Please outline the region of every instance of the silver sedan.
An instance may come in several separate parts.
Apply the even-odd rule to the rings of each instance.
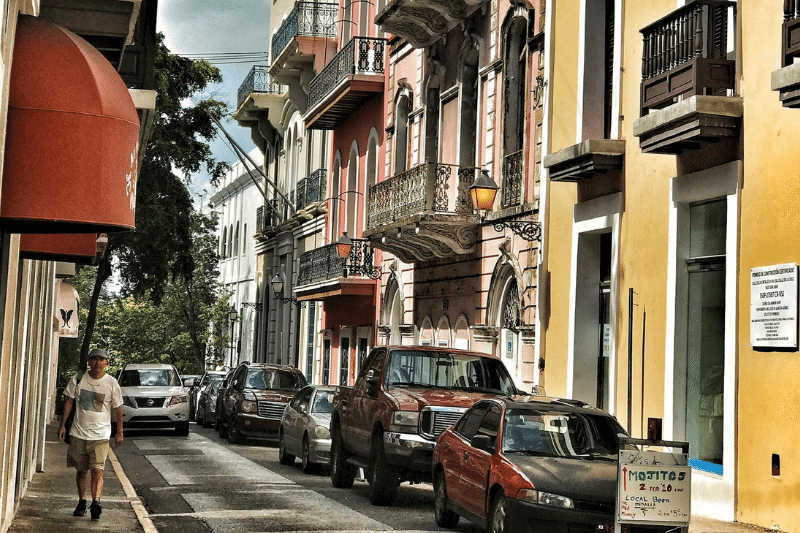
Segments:
[[[331,443],[329,430],[332,399],[336,387],[330,386],[319,386],[309,385],[299,391],[284,411],[279,431],[279,460],[281,464],[288,465],[294,464],[295,458],[299,456],[302,462],[302,472],[307,473],[312,473],[318,470],[320,465],[327,464],[329,460]]]

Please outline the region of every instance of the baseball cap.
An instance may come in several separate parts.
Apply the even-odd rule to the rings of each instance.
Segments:
[[[106,351],[102,349],[96,348],[90,351],[87,359],[96,358],[102,358],[108,360],[108,357]]]

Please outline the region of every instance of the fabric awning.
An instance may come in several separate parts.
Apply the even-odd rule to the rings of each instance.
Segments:
[[[11,233],[100,233],[134,228],[138,149],[139,120],[134,104],[122,79],[100,52],[80,37],[56,25],[34,17],[19,15],[10,79],[8,121],[0,206],[0,225]]]
[[[50,261],[57,261],[84,264],[94,264],[98,258],[102,256],[107,244],[107,238],[104,234],[100,236],[93,234],[21,234],[20,239],[20,258],[25,259],[34,259]]]

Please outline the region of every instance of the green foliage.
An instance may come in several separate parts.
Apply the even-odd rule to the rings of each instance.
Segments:
[[[223,81],[219,70],[208,63],[172,55],[164,44],[163,35],[158,34],[155,70],[157,96],[155,117],[137,182],[136,231],[110,234],[107,255],[98,267],[94,285],[87,301],[88,313],[79,366],[84,369],[90,344],[99,345],[105,342],[122,357],[166,357],[184,358],[186,352],[194,352],[197,361],[204,341],[199,333],[189,332],[191,343],[186,339],[186,333],[160,338],[168,345],[156,346],[162,323],[154,324],[149,346],[140,346],[127,354],[106,338],[106,327],[121,327],[123,322],[101,321],[106,311],[101,297],[104,283],[112,275],[115,264],[119,268],[120,292],[126,304],[118,303],[115,312],[138,322],[128,326],[135,329],[139,323],[148,324],[166,297],[169,284],[180,282],[190,285],[198,270],[197,260],[194,255],[195,213],[186,184],[191,174],[205,168],[215,181],[225,173],[228,165],[215,161],[208,143],[217,132],[209,114],[219,117],[226,112],[226,104],[207,97],[206,92],[212,84]],[[114,341],[121,340],[128,349],[133,335],[122,335],[113,329]],[[197,306],[213,307],[213,299],[203,298],[196,299]],[[202,314],[195,309],[187,313],[191,321]],[[94,329],[96,323],[102,323],[96,339]]]

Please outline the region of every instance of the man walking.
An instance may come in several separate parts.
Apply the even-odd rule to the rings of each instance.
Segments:
[[[76,377],[71,379],[65,391],[66,397],[61,424],[58,433],[60,441],[64,441],[66,434],[65,423],[74,405],[76,410],[70,433],[70,441],[67,456],[67,466],[76,468],[76,481],[79,498],[79,502],[73,513],[74,516],[85,516],[87,508],[87,501],[85,497],[87,486],[87,474],[91,471],[91,483],[92,503],[90,507],[91,519],[98,520],[102,511],[100,500],[104,482],[103,472],[109,449],[109,439],[111,435],[111,414],[113,410],[117,427],[115,439],[117,447],[123,444],[122,396],[120,387],[115,378],[105,373],[108,360],[105,350],[93,349],[89,354],[88,360],[89,370],[79,381]]]

